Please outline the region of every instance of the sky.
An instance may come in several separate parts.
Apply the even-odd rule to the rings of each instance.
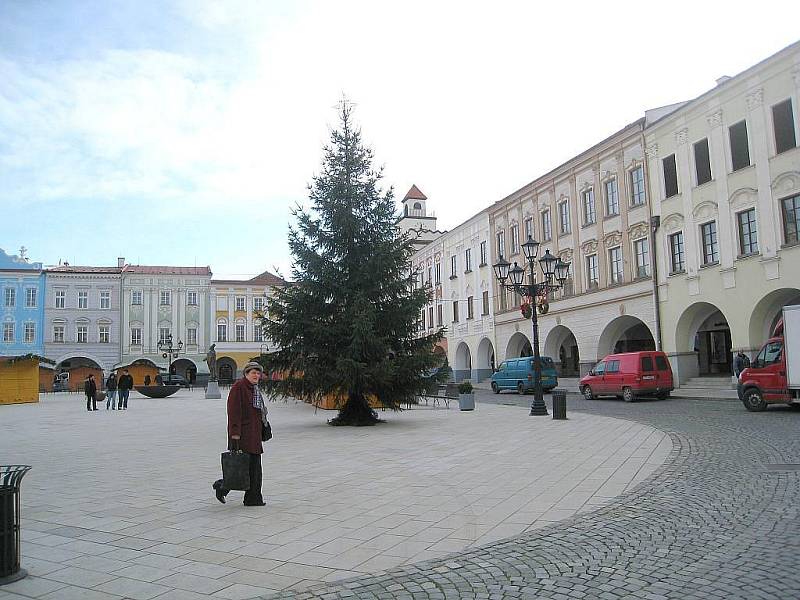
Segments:
[[[657,107],[696,97],[714,86],[718,77],[737,74],[800,38],[800,3],[791,1],[731,2],[519,2],[421,1],[71,0],[0,0],[0,247],[13,255],[24,245],[31,260],[51,264],[115,265],[118,256],[132,264],[210,266],[216,277],[246,278],[267,270],[291,276],[291,257],[286,240],[293,207],[307,202],[307,186],[320,168],[324,147],[337,120],[336,105],[344,95],[354,104],[354,117],[398,203],[413,183],[423,191],[442,231],[451,228]]]

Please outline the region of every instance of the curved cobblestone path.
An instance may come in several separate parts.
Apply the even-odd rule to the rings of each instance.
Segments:
[[[587,401],[570,397],[569,409],[640,421],[670,434],[674,448],[668,460],[651,478],[603,508],[565,520],[527,534],[440,559],[397,568],[389,572],[294,592],[282,592],[269,598],[322,599],[357,598],[378,599],[493,599],[497,598],[614,599],[800,598],[800,571],[797,567],[800,538],[798,511],[800,492],[800,464],[800,413],[780,406],[758,414],[747,413],[738,401],[675,400],[626,403],[611,400]],[[529,400],[504,394],[498,397],[483,396],[480,400],[520,403]]]

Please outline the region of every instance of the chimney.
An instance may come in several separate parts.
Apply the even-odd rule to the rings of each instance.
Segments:
[[[123,268],[125,265],[125,258],[123,257],[118,257],[118,268]]]

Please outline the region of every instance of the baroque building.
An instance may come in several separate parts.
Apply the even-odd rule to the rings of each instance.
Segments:
[[[0,339],[0,357],[10,357],[31,354],[44,356],[44,313],[45,277],[41,263],[31,263],[24,257],[24,248],[18,256],[10,256],[0,249]]]

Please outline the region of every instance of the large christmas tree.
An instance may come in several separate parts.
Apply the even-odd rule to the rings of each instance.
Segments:
[[[271,356],[270,367],[282,372],[285,378],[277,383],[271,393],[316,402],[329,394],[340,399],[339,415],[329,422],[336,425],[369,425],[380,421],[369,400],[397,409],[400,404],[423,390],[426,372],[441,363],[433,351],[434,344],[442,337],[443,331],[421,336],[418,330],[419,316],[429,297],[430,288],[415,286],[416,276],[410,269],[412,241],[395,228],[398,218],[391,188],[384,193],[378,186],[383,172],[372,168],[373,152],[362,144],[360,131],[353,124],[350,105],[343,101],[339,112],[340,122],[324,152],[322,168],[309,187],[310,209],[295,208],[296,227],[290,227],[289,243],[293,258],[293,283],[277,292],[269,303],[264,332],[281,348]]]

